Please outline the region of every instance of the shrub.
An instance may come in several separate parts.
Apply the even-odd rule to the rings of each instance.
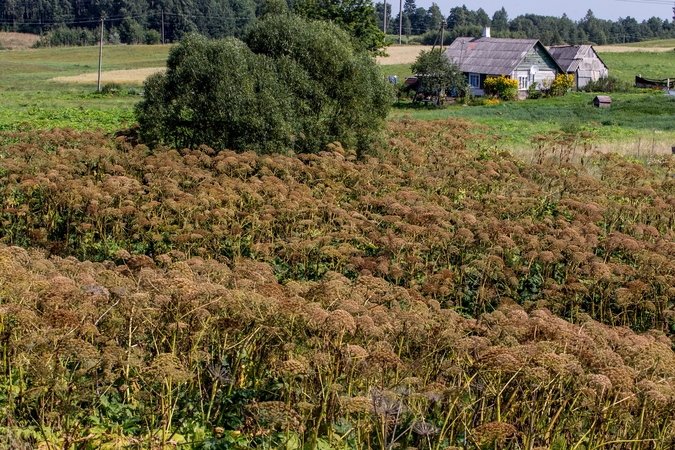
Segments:
[[[501,74],[499,77],[488,77],[483,84],[487,95],[496,95],[501,99],[507,101],[516,99],[518,95],[518,81],[514,79],[511,79]]]
[[[112,82],[114,83],[110,83],[104,84],[101,88],[101,94],[104,95],[118,95],[123,92],[122,86],[120,84],[116,83]]]
[[[539,82],[533,82],[529,87],[527,91],[528,97],[530,99],[538,99],[542,97],[543,96],[543,92],[541,90],[537,89],[538,83]]]
[[[148,45],[153,45],[160,44],[161,42],[161,35],[158,31],[150,29],[146,31],[145,36],[145,43]]]
[[[598,79],[597,81],[591,81],[586,84],[582,89],[586,92],[604,92],[608,93],[621,92],[627,92],[632,90],[633,88],[630,84],[615,77],[610,76]]]
[[[551,84],[549,92],[549,95],[553,97],[560,96],[564,96],[566,92],[574,86],[574,74],[569,74],[559,73],[555,78]]]
[[[267,15],[253,27],[243,42],[232,38],[210,42],[200,35],[189,35],[173,48],[167,62],[167,71],[149,78],[145,84],[145,98],[136,109],[142,137],[148,142],[163,142],[181,148],[195,148],[204,143],[216,150],[231,149],[240,152],[251,150],[261,153],[284,152],[317,152],[330,142],[339,141],[346,146],[362,150],[369,146],[378,131],[382,128],[390,103],[390,89],[371,56],[352,47],[349,34],[329,22],[310,21],[287,15]]]
[[[34,47],[38,48],[45,47],[70,46],[82,46],[93,45],[98,42],[98,36],[95,32],[81,28],[69,28],[62,26],[63,27],[56,28],[41,36],[39,40],[35,43]]]

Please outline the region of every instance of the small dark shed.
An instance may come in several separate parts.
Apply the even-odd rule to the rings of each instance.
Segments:
[[[611,97],[607,96],[596,96],[593,101],[594,106],[597,107],[610,107],[612,102]]]

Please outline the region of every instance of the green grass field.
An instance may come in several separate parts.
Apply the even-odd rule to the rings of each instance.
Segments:
[[[407,114],[417,119],[428,119],[452,117],[461,117],[487,126],[502,141],[507,145],[528,145],[535,134],[546,135],[556,131],[590,131],[598,142],[636,141],[640,139],[651,139],[655,137],[661,143],[675,142],[675,123],[672,118],[675,114],[675,98],[670,98],[660,94],[617,94],[612,96],[613,103],[611,108],[595,108],[591,103],[595,94],[572,92],[563,97],[515,102],[505,102],[491,106],[466,106],[455,104],[442,109],[426,107],[412,107],[406,103],[393,107],[391,117]]]
[[[599,55],[608,67],[610,75],[632,84],[635,80],[635,76],[639,74],[647,78],[658,79],[675,78],[675,51],[671,52],[642,52],[620,53],[600,53]]]
[[[590,131],[596,136],[596,141],[614,144],[623,142],[637,149],[638,142],[658,141],[663,149],[668,149],[675,141],[675,123],[672,119],[675,114],[675,100],[658,93],[638,92],[626,94],[612,94],[613,104],[609,109],[594,108],[590,103],[596,94],[578,93],[568,93],[566,97],[515,102],[508,102],[493,106],[470,106],[454,105],[441,109],[426,107],[413,107],[408,103],[396,105],[391,112],[391,117],[407,114],[417,119],[430,119],[450,117],[462,117],[489,127],[505,145],[528,146],[533,135],[540,134],[545,135],[555,131],[572,129]],[[632,84],[635,76],[640,73],[647,78],[675,78],[675,52],[655,52],[599,53],[608,67],[611,75]],[[408,64],[382,66],[386,75],[399,75],[399,81],[412,74]],[[675,44],[675,39],[633,44],[647,48],[668,47]]]
[[[626,46],[640,48],[675,48],[675,39],[661,39],[663,40],[658,40],[641,42],[637,42],[625,44],[621,44],[622,46]]]
[[[50,81],[54,77],[96,72],[98,67],[99,47],[54,48],[4,51],[0,52],[0,123],[0,129],[13,129],[18,123],[27,122],[39,128],[66,127],[77,129],[101,128],[110,131],[119,128],[123,123],[133,120],[133,108],[139,97],[135,95],[104,97],[93,95],[97,88],[96,84],[69,84]],[[103,58],[103,71],[164,66],[170,46],[131,46],[121,45],[104,47]],[[105,74],[101,82],[106,83]]]
[[[14,129],[25,121],[38,128],[67,127],[78,129],[101,128],[110,132],[134,119],[133,108],[139,99],[139,95],[125,95],[106,97],[94,95],[96,84],[69,84],[50,81],[54,77],[96,72],[98,64],[98,47],[76,47],[4,51],[0,52],[0,129]],[[625,141],[636,142],[640,139],[657,139],[664,145],[675,141],[675,125],[672,120],[675,110],[675,101],[661,95],[629,94],[613,95],[614,103],[611,109],[598,110],[590,105],[593,94],[571,93],[562,98],[506,103],[494,106],[450,106],[444,109],[420,108],[398,105],[393,108],[391,117],[407,114],[422,119],[461,117],[486,125],[508,145],[528,146],[533,134],[544,134],[563,129],[581,129],[594,131],[599,141]],[[601,56],[608,66],[612,75],[630,83],[638,72],[647,77],[660,78],[675,77],[675,52],[637,52],[633,53],[602,53]],[[164,66],[170,46],[122,46],[104,46],[103,65],[105,85],[105,71]],[[412,74],[408,64],[381,66],[384,75],[399,75],[399,81]],[[675,41],[656,41],[639,44],[646,48],[672,46]]]

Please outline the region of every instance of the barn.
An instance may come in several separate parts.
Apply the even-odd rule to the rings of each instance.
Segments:
[[[495,38],[490,37],[490,29],[486,27],[481,38],[466,37],[459,37],[445,50],[445,55],[458,66],[461,71],[466,74],[471,88],[471,95],[484,96],[484,82],[487,77],[494,77],[502,75],[518,80],[519,90],[524,95],[526,90],[536,81],[539,88],[546,84],[550,84],[558,73],[563,72],[545,47],[536,39],[517,39]]]
[[[591,45],[572,45],[570,46],[554,46],[549,48],[549,52],[560,66],[566,73],[574,75],[577,89],[581,89],[590,81],[595,81],[608,76],[608,68],[599,57]]]

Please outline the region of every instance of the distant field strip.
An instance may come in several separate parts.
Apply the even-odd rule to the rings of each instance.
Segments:
[[[400,46],[391,46],[385,49],[388,56],[384,57],[378,57],[377,62],[382,65],[389,65],[410,64],[414,63],[420,52],[424,50],[430,50],[433,46],[409,45],[404,45]],[[673,47],[665,47],[647,46],[641,47],[635,46],[609,45],[603,46],[594,46],[594,49],[599,52],[610,53],[644,52],[664,52],[673,51]]]
[[[102,72],[102,83],[137,84],[141,84],[148,76],[166,69],[162,67],[138,68],[137,69],[108,71]],[[387,48],[388,57],[378,57],[378,62],[383,65],[410,64],[414,62],[421,51],[431,49],[431,46],[397,46]],[[83,84],[96,83],[98,78],[97,72],[92,72],[73,76],[63,76],[51,78],[50,81],[65,83],[74,83]]]
[[[141,84],[149,76],[158,72],[166,70],[163,66],[137,69],[108,71],[102,72],[101,79],[103,83],[136,84]],[[72,76],[66,76],[51,78],[50,81],[66,83],[79,83],[83,84],[90,83],[94,83],[98,81],[98,76],[97,72],[93,72]]]
[[[377,62],[382,65],[413,64],[417,57],[422,50],[430,50],[433,46],[409,45],[403,45],[401,46],[391,46],[386,49],[386,53],[390,56],[384,57],[378,57]]]
[[[602,46],[592,46],[596,51],[601,53],[605,53],[609,52],[614,53],[639,52],[664,52],[673,51],[673,47],[638,47],[634,46],[612,45],[606,45]]]
[[[24,49],[32,47],[39,39],[39,36],[37,35],[25,33],[11,32],[0,32],[0,45],[7,49]]]

